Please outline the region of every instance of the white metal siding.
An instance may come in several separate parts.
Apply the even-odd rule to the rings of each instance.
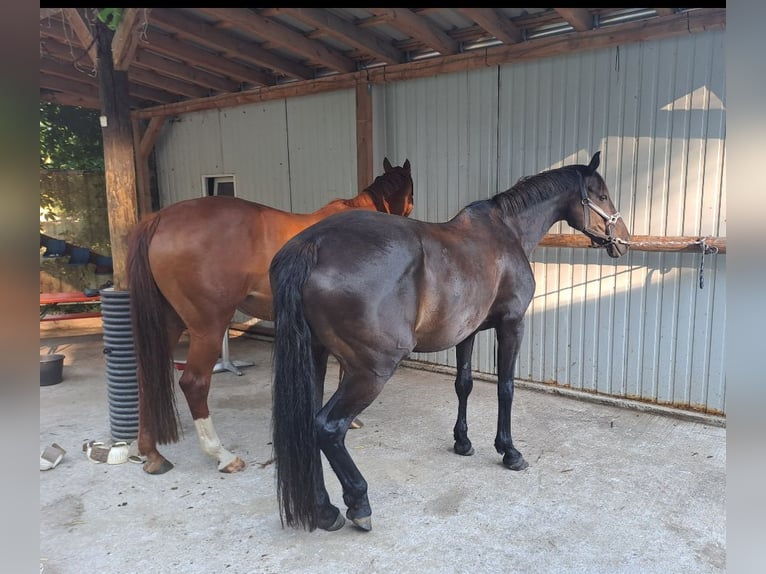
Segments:
[[[354,89],[287,99],[287,123],[289,138],[290,176],[292,195],[291,211],[299,213],[313,212],[335,199],[352,197],[358,195],[357,174],[355,95]]]
[[[187,114],[167,124],[157,144],[158,185],[162,207],[183,199],[204,195],[203,181],[205,176],[220,175],[235,175],[236,196],[284,210],[300,213],[311,212],[338,198],[348,198],[357,195],[356,171],[355,95],[353,89],[315,95]]]
[[[222,138],[219,111],[211,110],[168,119],[155,146],[157,170],[157,182],[160,193],[160,203],[164,205],[195,197],[200,197],[203,193],[203,175],[223,174],[223,163],[221,143]]]
[[[430,221],[445,221],[470,201],[506,190],[521,176],[573,163],[587,163],[595,150],[603,152],[600,169],[632,234],[667,236],[725,236],[725,100],[723,32],[716,32],[596,51],[388,85],[380,99],[385,100],[385,150],[397,156],[407,156],[413,161],[416,206],[413,217]],[[518,378],[618,396],[724,413],[725,256],[706,255],[704,263],[704,289],[699,288],[700,254],[634,252],[616,261],[598,249],[537,248],[531,257],[538,287],[526,320],[526,331],[516,370]],[[473,368],[496,374],[493,333],[478,336]],[[454,350],[416,355],[412,359],[454,366]],[[555,225],[552,232],[576,233],[563,223]]]
[[[289,211],[291,206],[290,191],[290,171],[286,124],[286,105],[284,99],[220,110],[223,164],[222,172],[235,175],[236,196],[280,209]]]
[[[726,236],[724,32],[712,32],[383,85],[373,87],[374,165],[380,174],[384,155],[397,165],[410,158],[415,186],[415,219],[444,222],[473,200],[487,198],[510,187],[519,177],[577,162],[586,164],[597,149],[603,153],[600,169],[631,232],[637,235],[680,236]],[[538,288],[527,315],[526,332],[516,369],[517,378],[713,412],[725,412],[724,334],[726,317],[725,256],[705,256],[704,289],[698,287],[701,254],[633,252],[615,261],[599,250],[538,248],[531,255]],[[353,89],[223,110],[188,114],[167,126],[157,144],[159,183],[163,205],[200,194],[203,175],[235,174],[239,197],[298,212],[312,211],[336,198],[356,195],[355,95]],[[494,333],[479,334],[473,353],[475,370],[496,374]],[[413,359],[455,367],[453,349],[414,355]],[[556,224],[552,232],[575,233],[564,224]]]

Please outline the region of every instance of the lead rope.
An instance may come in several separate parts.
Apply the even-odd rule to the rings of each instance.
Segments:
[[[704,258],[706,254],[716,254],[718,251],[718,247],[714,246],[707,246],[704,237],[698,241],[701,251],[701,255],[699,273],[699,288],[702,289],[704,288]]]

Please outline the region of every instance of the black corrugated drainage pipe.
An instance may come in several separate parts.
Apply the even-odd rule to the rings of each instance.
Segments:
[[[133,441],[138,435],[139,405],[138,401],[137,366],[133,342],[130,311],[130,299],[128,291],[115,291],[112,287],[100,290],[103,327],[104,354],[106,359],[109,417],[112,438],[116,440]]]

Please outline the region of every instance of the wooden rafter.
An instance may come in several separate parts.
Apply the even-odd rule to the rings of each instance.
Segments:
[[[135,55],[134,64],[138,67],[147,70],[151,70],[181,80],[185,80],[217,92],[229,92],[238,91],[239,87],[238,83],[224,77],[191,67],[187,64],[170,60],[151,52],[145,50]]]
[[[318,63],[332,70],[343,73],[351,72],[357,69],[354,61],[316,41],[307,38],[303,35],[271,19],[260,16],[249,10],[226,8],[199,8],[200,11],[217,18],[227,27],[235,27],[262,38],[271,43],[301,55],[308,61]]]
[[[404,53],[384,41],[374,34],[358,27],[352,23],[342,19],[325,10],[314,8],[268,8],[263,11],[265,16],[287,14],[299,20],[320,30],[322,34],[328,35],[353,46],[359,50],[389,64],[398,63],[404,61]]]
[[[146,20],[151,9],[149,8],[125,8],[119,25],[112,41],[112,51],[114,63],[114,69],[122,71],[127,71],[132,62],[138,45],[140,29],[146,24]]]
[[[458,10],[496,38],[506,44],[514,44],[523,40],[523,32],[511,20],[492,8],[456,8]]]
[[[406,8],[367,8],[370,12],[387,22],[396,22],[397,27],[435,51],[445,56],[459,53],[459,44],[448,35],[425,18]]]
[[[272,77],[267,74],[195,47],[191,45],[186,45],[161,34],[155,34],[148,37],[144,47],[204,69],[222,74],[239,81],[259,85],[269,85],[274,83]]]
[[[560,47],[565,54],[573,44],[598,46],[611,33],[620,35],[619,43],[630,43],[642,29],[656,30],[659,24],[678,33],[725,28],[725,9],[661,8],[636,10],[636,19],[620,22],[611,16],[623,14],[624,8],[546,9],[512,16],[509,9],[473,8],[416,8],[330,9],[312,8],[180,8],[126,9],[111,45],[116,70],[129,72],[131,103],[138,108],[192,101],[196,110],[199,99],[232,96],[232,101],[245,102],[255,97],[250,91],[257,90],[256,102],[271,98],[273,94],[308,94],[327,90],[331,86],[353,86],[360,77],[375,83],[384,69],[386,81],[461,70],[481,59],[483,66],[551,55]],[[96,21],[91,8],[41,9],[40,32],[40,60],[50,58],[69,69],[61,68],[47,81],[66,80],[95,74],[92,35]],[[41,88],[41,98],[65,92],[63,81],[58,90]],[[494,45],[485,44],[479,51],[475,42],[495,37]],[[311,84],[329,76],[353,76]],[[538,38],[536,30],[552,31]],[[86,97],[73,92],[73,99]],[[701,29],[694,22],[706,22]],[[218,99],[208,105],[218,107]]]
[[[211,95],[209,90],[205,88],[191,83],[166,76],[161,76],[153,71],[132,67],[129,72],[129,77],[131,81],[147,86],[162,89],[168,89],[175,93],[181,94],[191,98],[202,98]]]
[[[154,12],[152,16],[152,24],[168,32],[214,50],[218,51],[228,58],[236,58],[274,71],[296,79],[307,79],[313,77],[313,70],[309,67],[276,55],[251,43],[235,39],[221,30],[210,24],[195,20],[175,11],[164,10]],[[259,82],[264,85],[273,84],[272,80]]]
[[[590,11],[586,8],[555,8],[554,10],[571,25],[576,30],[579,32],[584,32],[593,28],[593,24],[594,18]]]
[[[89,64],[95,68],[97,61],[96,49],[93,36],[84,18],[77,8],[64,8],[62,10],[71,28],[88,54]]]
[[[337,76],[330,76],[313,80],[211,97],[204,101],[187,101],[134,112],[138,117],[147,118],[159,115],[181,114],[196,111],[324,92],[354,87],[358,80],[364,79],[374,84],[402,81],[448,73],[560,55],[653,39],[657,40],[705,31],[721,30],[725,28],[725,9],[699,11],[663,18],[655,18],[645,21],[624,23],[580,33],[564,42],[555,37],[533,39],[520,43],[489,48],[478,52],[467,52],[448,57],[429,59]]]

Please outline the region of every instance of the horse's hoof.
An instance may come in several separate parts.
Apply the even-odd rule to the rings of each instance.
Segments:
[[[472,456],[475,452],[473,447],[469,444],[467,447],[459,445],[455,442],[454,448],[454,452],[460,455],[465,456]]]
[[[359,429],[363,427],[364,425],[362,421],[361,421],[357,418],[355,418],[350,425],[351,430],[352,429]]]
[[[351,516],[350,510],[345,514],[354,524],[356,526],[362,530],[367,532],[371,531],[372,526],[371,523],[371,515],[360,517],[355,517]]]
[[[174,465],[166,459],[162,458],[160,462],[148,460],[144,463],[142,468],[146,473],[154,475],[158,475],[163,474],[173,469]]]
[[[322,525],[320,521],[319,527],[327,531],[334,531],[338,530],[343,527],[345,523],[345,519],[339,510],[338,510],[335,520],[331,525],[327,526]]]
[[[241,458],[237,457],[224,467],[219,469],[220,472],[225,473],[234,473],[242,471],[246,466],[246,464]]]
[[[513,460],[509,455],[505,455],[503,461],[504,466],[505,466],[511,470],[518,471],[526,469],[529,465],[523,457],[524,456],[520,455]]]

